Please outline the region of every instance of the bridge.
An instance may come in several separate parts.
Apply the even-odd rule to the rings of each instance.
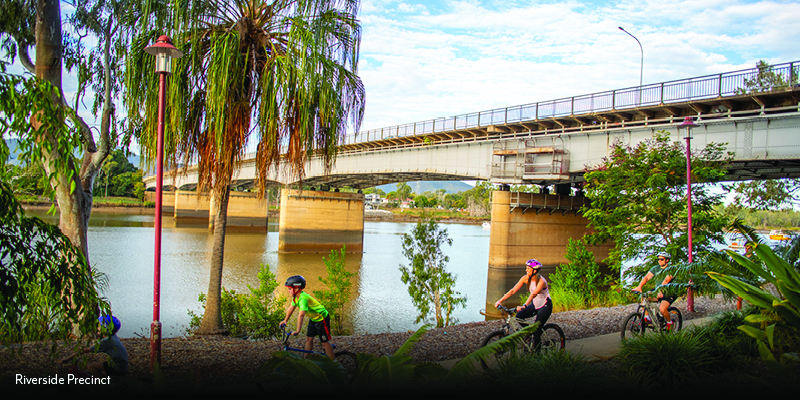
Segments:
[[[310,159],[303,184],[321,190],[281,190],[280,251],[328,251],[346,244],[348,251],[361,252],[363,240],[363,194],[331,192],[329,188],[349,187],[359,189],[395,182],[423,180],[483,180],[499,184],[534,184],[555,187],[554,194],[527,194],[500,190],[493,193],[487,305],[501,296],[524,273],[523,262],[534,254],[550,272],[560,263],[565,263],[564,250],[569,238],[581,237],[588,232],[586,219],[577,211],[588,201],[571,189],[582,184],[584,170],[600,163],[615,139],[634,145],[661,130],[670,132],[675,140],[683,140],[677,126],[689,115],[699,126],[692,129],[692,147],[700,148],[711,142],[725,143],[734,156],[726,181],[800,177],[800,88],[797,84],[800,62],[791,62],[764,69],[749,69],[552,100],[358,132],[343,138],[334,168],[326,174],[320,160]],[[174,180],[166,176],[164,185],[179,189],[174,195],[175,216],[188,212],[208,216],[208,204],[201,206],[201,197],[184,191],[196,187],[197,177],[191,167]],[[271,184],[284,186],[299,183],[292,177],[278,173],[265,177],[257,177],[252,159],[243,161],[233,186],[249,187],[258,179],[265,179]],[[236,206],[232,197],[229,207],[267,219],[264,205]],[[610,245],[590,247],[598,261],[607,257]],[[236,192],[252,203],[256,195]],[[144,181],[149,188],[156,184],[151,176]],[[194,201],[179,201],[183,197],[194,197]]]
[[[660,130],[671,131],[679,141],[677,126],[685,116],[692,116],[700,127],[693,129],[693,146],[701,147],[710,142],[726,143],[735,156],[727,180],[771,179],[800,176],[800,166],[797,162],[800,135],[792,135],[791,130],[797,130],[800,117],[800,87],[796,86],[800,61],[776,65],[766,72],[755,68],[509,107],[359,132],[344,137],[333,170],[326,174],[320,161],[313,159],[308,163],[303,183],[308,186],[350,187],[360,189],[389,183],[422,180],[485,180],[496,183],[551,185],[580,184],[586,167],[598,164],[607,153],[608,145],[617,138],[632,144],[651,137],[653,132]],[[257,179],[252,155],[243,161],[233,185],[247,188]],[[191,167],[174,182],[166,176],[164,186],[192,190],[198,181]],[[276,186],[297,183],[293,177],[277,172],[265,178]],[[147,188],[155,187],[155,177],[145,179]],[[771,76],[771,82],[764,84],[764,76]]]

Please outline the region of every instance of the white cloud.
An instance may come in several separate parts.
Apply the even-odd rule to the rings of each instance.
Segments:
[[[637,42],[616,27],[622,26],[641,41],[644,52],[644,83],[666,81],[751,67],[759,58],[775,63],[798,60],[800,4],[784,1],[600,1],[585,3],[572,1],[498,2],[474,1],[422,2],[368,1],[362,9],[363,37],[360,72],[367,88],[367,109],[362,130],[435,118],[638,85],[641,56]]]

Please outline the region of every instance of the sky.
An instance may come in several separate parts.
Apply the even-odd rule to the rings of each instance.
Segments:
[[[641,81],[646,84],[751,68],[759,59],[774,64],[800,60],[800,1],[753,1],[719,0],[696,1],[652,0],[592,1],[428,1],[362,0],[359,16],[362,32],[358,72],[366,88],[366,108],[361,130],[373,129],[443,117],[635,86]],[[69,100],[77,87],[74,76],[65,75],[63,87]],[[87,109],[78,111],[91,125],[99,124]],[[619,29],[620,25],[642,43],[641,51],[635,39]],[[62,2],[62,13],[70,12]]]
[[[363,29],[358,73],[366,86],[366,110],[361,130],[372,129],[474,112],[635,86],[641,81],[646,84],[751,68],[761,59],[773,64],[800,60],[800,1],[703,1],[645,0],[627,1],[425,1],[363,0],[359,16]],[[641,51],[635,39],[620,30],[620,26],[641,41]]]

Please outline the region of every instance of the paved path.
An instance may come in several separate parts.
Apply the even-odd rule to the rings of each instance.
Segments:
[[[582,339],[567,341],[566,346],[567,350],[574,353],[577,352],[586,356],[588,360],[592,360],[600,358],[606,358],[612,356],[618,351],[621,338],[619,332],[608,334]],[[705,318],[700,318],[687,321],[684,321],[682,330],[690,326],[700,324],[704,324],[712,320],[707,317]]]
[[[574,353],[580,353],[584,355],[588,361],[610,357],[616,354],[619,348],[621,338],[619,332],[613,333],[575,340],[567,340],[566,345],[567,350]],[[706,318],[699,318],[687,321],[684,321],[682,329],[686,328],[693,325],[704,324],[712,320],[707,316]],[[450,370],[460,359],[441,362],[441,364]]]

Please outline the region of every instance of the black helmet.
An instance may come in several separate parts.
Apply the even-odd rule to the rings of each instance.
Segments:
[[[300,275],[290,276],[286,281],[285,286],[289,287],[293,287],[297,288],[298,287],[302,289],[306,287],[306,281],[304,277]]]

